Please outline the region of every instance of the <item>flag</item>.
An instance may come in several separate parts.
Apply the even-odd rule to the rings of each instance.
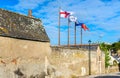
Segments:
[[[75,26],[80,26],[85,30],[83,31],[89,30],[85,24],[83,23],[75,22]]]
[[[72,15],[70,15],[69,18],[69,22],[76,22],[77,21],[77,17],[76,17]]]
[[[75,13],[71,11],[67,11],[71,14],[69,15],[74,15]]]
[[[60,10],[60,17],[67,18],[70,14],[70,13],[66,11]]]
[[[81,25],[84,30],[84,31],[89,30],[85,24],[83,22],[82,25]]]
[[[80,24],[77,20],[75,23],[75,26],[81,26],[81,22]]]

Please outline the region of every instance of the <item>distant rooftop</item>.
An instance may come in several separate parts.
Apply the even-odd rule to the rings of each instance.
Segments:
[[[48,42],[50,41],[46,32],[44,28],[40,19],[35,19],[37,18],[27,16],[12,12],[6,10],[0,9],[0,36],[10,37],[14,38],[23,39],[31,40],[40,41]]]

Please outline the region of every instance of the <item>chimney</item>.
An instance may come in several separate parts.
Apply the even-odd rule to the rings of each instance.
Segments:
[[[28,10],[28,17],[33,17],[32,14],[32,10]]]

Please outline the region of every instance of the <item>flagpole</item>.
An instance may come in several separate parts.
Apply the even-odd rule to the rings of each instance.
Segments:
[[[58,23],[58,44],[60,47],[60,11],[61,7],[59,7],[59,12]]]
[[[76,45],[76,24],[74,27],[75,32],[74,30],[75,35],[74,33],[75,37],[74,35],[74,41],[75,39],[74,45]]]
[[[81,46],[82,44],[82,25],[81,27]]]
[[[69,17],[68,20],[68,47],[69,45],[69,36],[70,30],[70,26]]]

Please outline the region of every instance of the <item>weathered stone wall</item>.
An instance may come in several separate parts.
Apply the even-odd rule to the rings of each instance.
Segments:
[[[20,78],[18,77],[25,78],[32,78],[36,77],[41,78],[45,78],[45,76],[48,78],[71,78],[83,76],[88,75],[88,51],[87,49],[77,48],[73,48],[59,47],[61,48],[54,47],[50,47],[50,44],[47,42],[41,42],[24,40],[16,39],[5,37],[0,37],[0,74],[0,78]],[[99,63],[97,60],[97,53],[94,49],[94,51],[91,51],[91,66],[92,74],[99,74]],[[102,56],[102,61],[101,59],[102,67],[102,73],[104,73],[104,56]]]
[[[51,51],[49,42],[42,42],[32,41],[24,40],[16,39],[5,37],[0,37],[0,42],[1,40],[0,45],[0,57],[2,58],[6,57],[10,57],[19,58],[19,57],[26,58],[33,58],[31,57],[35,58],[39,58],[44,56],[50,53]]]
[[[74,47],[74,48],[67,47],[69,48],[63,47],[52,47],[52,52],[51,56],[52,55],[49,60],[51,63],[51,64],[55,66],[57,73],[56,75],[62,78],[67,78],[65,77],[69,78],[76,77],[84,76],[89,74],[89,65],[88,60],[89,60],[88,56],[88,52],[90,52],[86,49],[76,47],[78,48]],[[96,50],[92,50],[91,53],[91,74],[100,74],[105,73],[104,57],[104,55],[102,52],[101,59],[98,61],[97,57],[98,59],[97,52],[97,48]]]
[[[12,38],[4,37],[0,37],[0,42],[1,40],[0,45],[0,78],[30,78],[35,77],[44,78],[45,76],[44,70],[45,68],[45,57],[50,55],[51,51],[50,45],[49,42],[44,42],[32,41],[16,39]]]

